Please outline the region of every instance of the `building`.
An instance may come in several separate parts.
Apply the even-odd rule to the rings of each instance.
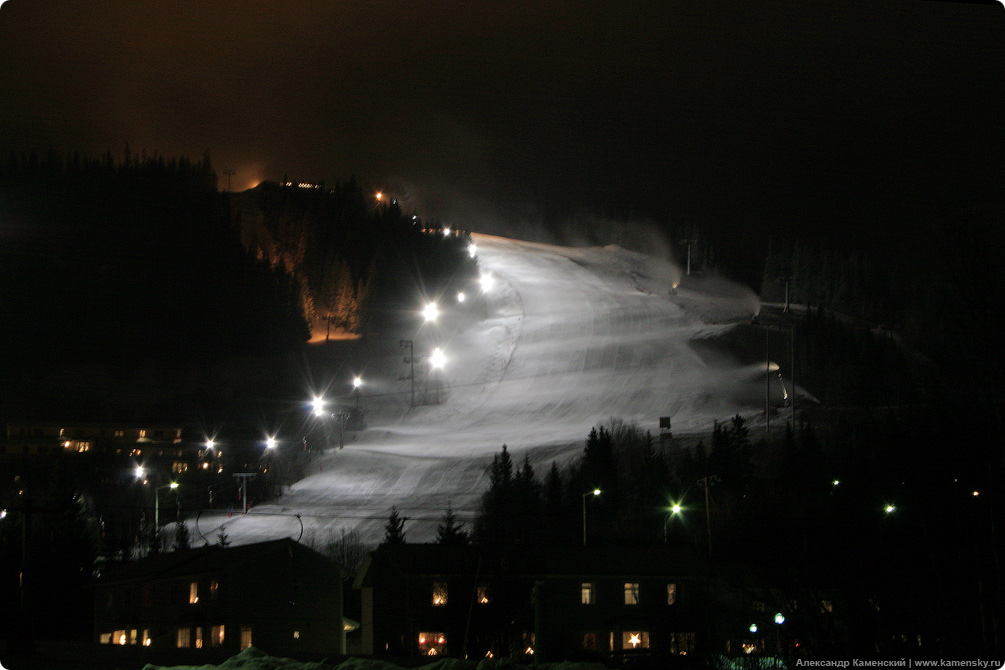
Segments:
[[[356,624],[343,621],[342,579],[345,573],[340,566],[311,549],[288,539],[225,548],[213,546],[152,555],[140,560],[107,566],[94,584],[94,639],[98,643],[158,648],[193,649],[227,647],[235,651],[254,645],[274,655],[316,654],[331,655],[344,653],[346,632]]]
[[[621,657],[646,654],[683,655],[702,649],[708,642],[701,637],[706,629],[707,577],[703,565],[692,552],[666,548],[580,547],[535,548],[507,555],[470,546],[404,545],[380,547],[367,558],[353,585],[361,591],[361,625],[349,647],[352,653],[400,655],[444,655],[473,658],[508,656],[541,662],[582,657]]]

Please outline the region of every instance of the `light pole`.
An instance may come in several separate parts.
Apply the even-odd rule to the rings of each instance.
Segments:
[[[154,541],[159,543],[159,491],[163,489],[169,489],[176,490],[180,485],[176,482],[171,482],[159,487],[155,487],[155,513],[154,536]]]
[[[353,387],[356,397],[356,411],[358,415],[360,408],[360,397],[361,387],[363,384],[363,379],[359,376],[355,376],[352,381]]]
[[[410,407],[415,408],[415,385],[414,362],[415,362],[413,341],[411,340],[402,339],[399,342],[399,348],[407,348],[409,352],[408,356],[404,358],[404,362],[410,364],[410,372],[407,377],[403,378],[409,380],[411,386]]]
[[[431,370],[431,376],[433,376],[433,381],[435,390],[436,404],[439,405],[439,377],[434,375],[434,373],[443,368],[446,362],[446,357],[441,348],[437,347],[429,355],[429,363]]]
[[[582,510],[583,532],[583,546],[586,546],[587,531],[586,518],[586,501],[589,496],[599,496],[602,491],[598,488],[583,494],[582,499]]]
[[[679,503],[674,503],[670,509],[671,513],[667,515],[665,520],[664,527],[664,544],[666,544],[668,540],[668,527],[672,517],[677,516],[681,513],[682,509]]]

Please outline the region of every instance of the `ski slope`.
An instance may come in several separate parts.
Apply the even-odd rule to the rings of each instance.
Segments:
[[[486,466],[505,443],[519,460],[526,452],[540,477],[555,460],[561,465],[580,454],[590,428],[615,416],[658,434],[658,417],[671,416],[675,434],[709,432],[713,422],[741,413],[757,422],[764,402],[764,362],[743,364],[725,354],[717,357],[694,343],[713,339],[759,312],[759,302],[750,291],[724,280],[683,277],[677,265],[617,247],[568,248],[475,234],[479,268],[494,278],[493,288],[482,294],[477,286],[463,287],[467,299],[459,304],[454,294],[439,297],[441,313],[436,322],[423,324],[417,314],[414,333],[389,333],[373,349],[382,353],[365,360],[366,384],[359,400],[367,413],[367,429],[348,436],[345,449],[333,449],[312,466],[313,472],[276,501],[256,506],[245,516],[201,516],[198,531],[212,539],[224,523],[231,542],[243,543],[286,536],[322,535],[354,528],[368,541],[379,542],[392,504],[406,517],[406,538],[412,542],[430,541],[449,502],[461,520],[472,520],[487,482]],[[411,383],[400,379],[409,369],[402,361],[401,338],[411,339],[416,358],[415,377],[416,407],[410,407]],[[426,354],[438,345],[448,356],[442,371],[430,371]]]

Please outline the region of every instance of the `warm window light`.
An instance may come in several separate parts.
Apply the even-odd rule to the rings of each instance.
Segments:
[[[445,237],[449,237],[451,233],[451,229],[448,227],[443,229],[443,233]]]

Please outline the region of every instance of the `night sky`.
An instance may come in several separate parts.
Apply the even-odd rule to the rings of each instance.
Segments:
[[[355,175],[367,189],[382,189],[425,216],[504,233],[508,222],[577,214],[713,225],[753,238],[773,228],[842,234],[845,229],[901,228],[920,216],[944,213],[1001,197],[1005,140],[1005,10],[1001,6],[905,0],[763,2],[539,0],[402,2],[379,1],[8,0],[0,10],[0,151],[123,152],[127,141],[133,150],[198,158],[209,148],[217,171],[234,168],[233,188],[244,189],[263,179],[333,180]]]

